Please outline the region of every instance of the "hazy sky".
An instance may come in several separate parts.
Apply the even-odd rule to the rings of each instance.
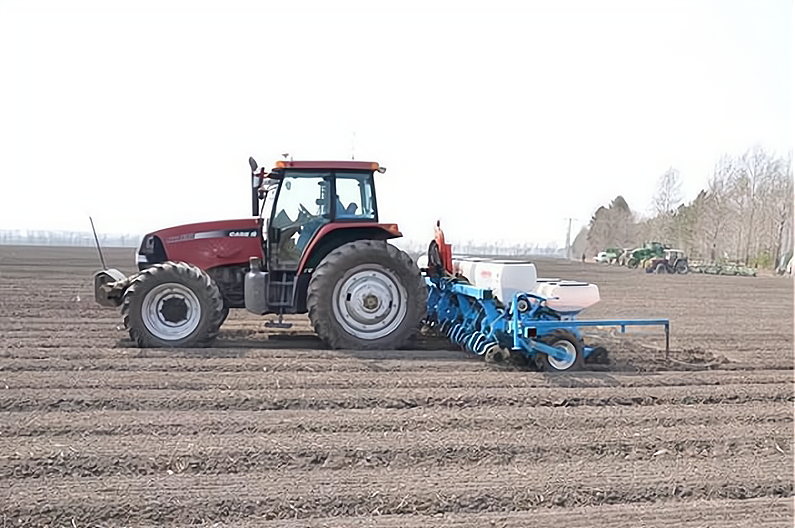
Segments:
[[[188,222],[249,215],[249,155],[268,167],[285,151],[297,159],[349,159],[355,131],[355,159],[378,161],[389,169],[377,179],[382,220],[398,222],[408,239],[429,240],[435,220],[440,217],[450,239],[564,242],[567,216],[586,222],[595,209],[621,193],[635,210],[647,212],[657,179],[670,165],[680,169],[688,199],[701,190],[721,153],[739,154],[755,143],[784,154],[793,144],[793,8],[790,0],[710,1],[360,1],[217,1],[0,1],[0,229],[88,229],[89,212],[102,232],[137,233]]]

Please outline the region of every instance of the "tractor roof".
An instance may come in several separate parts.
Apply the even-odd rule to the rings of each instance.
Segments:
[[[284,169],[288,168],[297,169],[317,169],[340,170],[359,170],[384,172],[386,167],[380,167],[377,162],[354,161],[294,161],[278,160],[275,165],[276,169]]]

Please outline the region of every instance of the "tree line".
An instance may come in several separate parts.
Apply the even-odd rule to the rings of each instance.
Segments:
[[[0,245],[32,245],[55,246],[95,246],[95,241],[92,232],[55,231],[47,230],[0,230]],[[99,243],[104,247],[136,247],[140,241],[141,235],[98,233]]]
[[[780,157],[757,146],[738,156],[725,155],[716,163],[707,185],[690,203],[683,203],[680,173],[672,167],[660,177],[652,201],[652,214],[645,217],[633,212],[623,197],[618,196],[610,204],[598,208],[590,220],[589,225],[580,232],[572,245],[575,255],[596,253],[610,247],[621,248],[638,247],[646,241],[658,241],[685,250],[691,258],[710,260],[729,260],[760,267],[775,267],[791,256],[793,248],[793,206],[794,200],[792,153]]]

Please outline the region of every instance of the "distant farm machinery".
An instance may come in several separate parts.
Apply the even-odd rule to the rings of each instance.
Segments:
[[[756,277],[757,273],[756,269],[751,267],[734,262],[710,262],[694,261],[691,266],[691,270],[695,273],[714,275],[722,275],[739,276]]]
[[[663,256],[665,249],[670,249],[670,246],[654,241],[650,242],[646,242],[644,246],[627,252],[623,261],[625,266],[632,268],[644,268],[646,263],[651,259],[664,257]]]
[[[662,257],[649,259],[643,263],[646,273],[652,273],[663,274],[668,273],[687,274],[690,269],[687,256],[684,251],[673,249],[665,249]]]
[[[453,259],[451,246],[444,241],[444,235],[438,223],[435,238],[430,244],[426,261],[421,264],[428,287],[428,307],[425,324],[469,352],[483,357],[490,362],[502,362],[511,359],[525,360],[546,371],[567,371],[580,369],[585,362],[607,363],[607,352],[603,347],[585,346],[582,329],[588,327],[620,327],[622,333],[630,326],[663,326],[665,331],[665,349],[668,354],[670,328],[668,319],[635,319],[581,320],[576,318],[581,311],[599,301],[598,287],[594,284],[556,279],[538,279],[534,264],[527,262],[473,258]]]

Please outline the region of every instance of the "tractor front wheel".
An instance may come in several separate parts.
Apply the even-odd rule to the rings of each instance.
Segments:
[[[675,269],[676,273],[681,274],[687,274],[689,271],[689,267],[687,262],[683,261],[680,261],[676,263]]]
[[[226,299],[224,297],[223,302],[223,306],[221,311],[221,315],[219,321],[219,327],[225,322],[228,317],[230,308],[229,307]]]
[[[330,348],[357,349],[393,349],[405,346],[415,338],[427,311],[427,287],[416,264],[407,254],[382,240],[361,240],[345,244],[328,254],[315,269],[307,290],[307,306],[310,319],[317,334]]]
[[[123,295],[121,309],[123,321],[133,341],[141,348],[156,347],[200,347],[208,345],[217,335],[224,316],[224,300],[215,282],[198,267],[182,262],[164,262],[146,269],[133,278]]]

